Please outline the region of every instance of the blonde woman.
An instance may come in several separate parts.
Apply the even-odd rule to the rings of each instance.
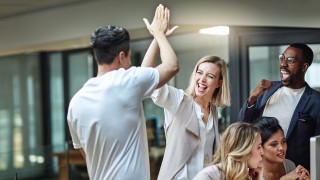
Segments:
[[[159,180],[178,179],[192,179],[199,171],[205,167],[205,164],[212,161],[212,156],[220,143],[220,138],[218,130],[218,122],[217,107],[224,107],[230,105],[229,81],[227,75],[227,70],[225,61],[219,57],[215,56],[205,56],[199,60],[194,69],[191,76],[189,86],[186,91],[167,85],[164,86],[153,93],[152,98],[155,104],[164,108],[165,118],[164,124],[166,139],[166,147],[162,163],[158,177]],[[154,66],[155,64],[150,63],[149,66]]]
[[[256,179],[260,179],[257,177],[252,178],[249,174],[249,169],[256,169],[260,168],[262,160],[263,150],[261,143],[262,143],[259,129],[251,124],[245,123],[234,123],[229,126],[225,131],[222,136],[221,140],[221,144],[217,152],[214,157],[213,165],[207,167],[198,173],[194,180],[239,180]],[[261,178],[261,174],[259,177]]]

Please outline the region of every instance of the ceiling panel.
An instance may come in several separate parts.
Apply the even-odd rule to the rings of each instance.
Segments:
[[[70,5],[77,3],[81,3],[87,1],[85,0],[0,0],[0,19],[8,18],[11,17],[25,14],[43,10],[53,8]]]

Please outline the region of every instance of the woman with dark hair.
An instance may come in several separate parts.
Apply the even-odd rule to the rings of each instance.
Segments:
[[[279,124],[278,120],[274,117],[260,117],[255,124],[256,127],[260,128],[262,141],[262,146],[264,150],[264,154],[262,164],[262,168],[263,176],[265,180],[281,180],[288,179],[297,180],[295,179],[305,180],[310,179],[308,170],[306,170],[303,166],[299,165],[296,167],[294,163],[290,160],[285,158],[287,149],[286,139],[282,128]]]

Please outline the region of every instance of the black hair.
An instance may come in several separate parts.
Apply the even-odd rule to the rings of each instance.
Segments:
[[[309,66],[312,64],[314,55],[312,49],[307,45],[303,43],[295,43],[291,44],[288,46],[296,48],[301,49],[303,54],[302,55],[303,59],[309,64]]]
[[[279,123],[277,118],[273,117],[268,117],[264,116],[262,117],[257,119],[254,124],[257,127],[261,130],[262,145],[275,133],[279,130],[281,130],[283,133],[283,130]]]
[[[130,47],[129,40],[130,42],[130,37],[128,32],[125,28],[114,26],[112,26],[108,25],[110,26],[100,27],[98,28],[92,33],[91,38],[91,47],[92,47],[95,59],[98,64],[111,64],[119,52],[123,51],[125,54],[125,56],[127,56],[129,52]]]

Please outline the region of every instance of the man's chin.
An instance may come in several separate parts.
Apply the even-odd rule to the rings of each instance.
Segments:
[[[289,82],[286,80],[281,80],[281,81],[284,87],[285,86],[289,86]]]

